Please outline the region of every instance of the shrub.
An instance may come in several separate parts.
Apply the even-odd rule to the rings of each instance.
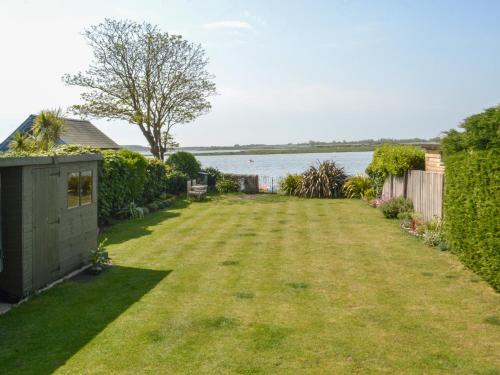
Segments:
[[[128,150],[123,149],[118,151],[103,151],[103,160],[100,166],[99,172],[98,214],[100,223],[106,223],[112,218],[117,216],[122,212],[124,207],[128,206],[132,202],[142,202],[146,177],[146,169],[147,161],[141,154]]]
[[[228,178],[224,178],[219,180],[216,182],[216,190],[220,193],[226,193],[237,192],[238,190],[238,184],[233,180]]]
[[[300,195],[311,198],[338,198],[342,196],[342,188],[347,177],[342,167],[337,167],[333,161],[324,161],[317,166],[319,167],[312,166],[303,174],[300,191]]]
[[[146,172],[146,176],[144,190],[144,197],[143,202],[151,202],[158,198],[166,191],[166,187],[167,173],[168,169],[165,163],[160,160],[153,158],[149,158],[151,159],[147,159]]]
[[[411,211],[403,211],[405,212],[400,212],[397,216],[398,219],[401,220],[401,227],[409,232],[414,235],[418,236],[422,235],[420,234],[419,229],[423,223],[422,214],[417,212]]]
[[[106,265],[110,263],[111,260],[108,253],[105,248],[105,244],[107,241],[107,237],[101,241],[96,249],[90,251],[89,259],[91,266],[91,272],[98,273],[102,271]]]
[[[423,149],[414,146],[404,145],[385,144],[375,149],[372,161],[367,168],[366,172],[372,183],[376,196],[381,196],[383,185],[386,179],[389,175],[396,176],[402,176],[406,172],[413,169],[422,170],[425,168],[425,153]]]
[[[189,179],[184,173],[170,169],[169,168],[166,175],[165,186],[165,190],[168,194],[179,195],[187,192],[187,183]]]
[[[302,183],[302,177],[301,175],[293,174],[289,174],[280,182],[279,191],[284,194],[292,196],[295,195],[299,195]]]
[[[436,247],[442,250],[447,250],[448,246],[446,240],[444,232],[443,221],[437,218],[423,225],[423,232],[422,236],[425,244],[429,246]]]
[[[199,161],[195,157],[192,153],[179,151],[170,155],[166,163],[171,166],[173,169],[186,175],[190,178],[193,179],[197,177],[201,169],[201,165]]]
[[[208,188],[212,191],[215,187],[217,180],[222,178],[223,177],[223,173],[216,168],[212,167],[208,167],[203,170],[207,175],[207,182]]]
[[[396,197],[384,202],[379,206],[384,216],[385,217],[391,219],[397,218],[400,213],[412,211],[413,207],[411,200],[403,197]]]
[[[445,232],[451,251],[458,255],[459,259],[489,282],[496,290],[500,291],[500,216],[498,212],[500,205],[500,196],[499,192],[500,180],[500,153],[498,148],[489,150],[463,151],[446,157],[444,205]]]
[[[370,200],[374,198],[373,190],[371,187],[371,183],[370,179],[365,176],[360,175],[356,176],[349,177],[346,181],[343,186],[343,192],[347,198],[361,198]]]

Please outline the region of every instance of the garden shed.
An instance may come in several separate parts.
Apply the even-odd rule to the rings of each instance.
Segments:
[[[65,155],[67,156],[15,157],[0,158],[0,223],[1,227],[0,256],[0,298],[9,301],[16,301],[56,280],[88,263],[89,251],[96,248],[98,231],[97,222],[97,199],[98,165],[101,155]]]

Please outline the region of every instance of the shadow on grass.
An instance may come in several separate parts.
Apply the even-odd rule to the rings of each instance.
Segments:
[[[163,271],[115,266],[90,281],[68,281],[50,290],[15,308],[5,315],[0,316],[0,373],[5,374],[31,373],[42,374],[51,374],[61,366],[132,305],[164,279],[172,271]]]
[[[118,244],[125,242],[131,239],[138,238],[152,233],[152,227],[163,222],[163,221],[177,217],[182,214],[173,210],[184,209],[190,205],[190,202],[184,199],[178,199],[171,207],[154,212],[145,216],[144,218],[138,219],[125,220],[117,223],[110,227],[99,236],[102,238],[107,238],[107,245]]]

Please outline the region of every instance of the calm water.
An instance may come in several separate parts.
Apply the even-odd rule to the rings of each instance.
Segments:
[[[351,175],[363,173],[370,162],[372,158],[373,152],[337,152],[333,153],[316,153],[294,154],[254,155],[231,155],[197,156],[203,167],[215,167],[222,171],[227,173],[254,174],[261,176],[283,177],[289,173],[301,173],[311,165],[316,164],[318,161],[331,160],[344,167],[347,173]]]

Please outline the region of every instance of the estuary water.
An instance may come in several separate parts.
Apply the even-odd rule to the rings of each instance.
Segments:
[[[373,152],[335,152],[331,153],[314,153],[292,154],[249,155],[215,155],[207,156],[199,155],[195,157],[201,162],[203,167],[217,167],[221,172],[244,174],[255,174],[261,176],[283,177],[290,173],[302,173],[310,166],[325,160],[331,160],[344,168],[347,174],[352,175],[364,173],[365,170],[372,158]]]

